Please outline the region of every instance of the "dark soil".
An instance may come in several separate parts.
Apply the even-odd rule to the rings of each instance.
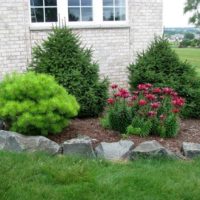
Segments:
[[[58,143],[61,143],[69,139],[75,138],[79,135],[85,135],[91,137],[92,139],[96,139],[95,145],[103,141],[108,142],[113,142],[118,141],[123,137],[117,132],[115,132],[110,130],[106,130],[100,126],[99,121],[100,120],[96,119],[92,118],[93,119],[76,119],[72,121],[70,126],[60,134],[58,135],[53,136],[49,136],[49,138]],[[181,129],[179,133],[176,137],[164,139],[156,136],[141,137],[137,136],[131,136],[126,139],[132,140],[136,145],[137,145],[142,142],[149,140],[156,140],[164,146],[174,152],[180,152],[181,146],[183,142],[187,142],[200,143],[200,120],[182,120],[181,123]]]

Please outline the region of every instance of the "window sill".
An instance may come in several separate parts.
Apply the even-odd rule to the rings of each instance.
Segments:
[[[68,24],[67,26],[72,29],[117,29],[130,28],[130,27],[129,23],[125,22],[121,23],[111,23],[95,24]],[[45,31],[52,30],[53,26],[51,23],[51,25],[47,24],[49,25],[41,24],[31,24],[30,26],[30,30],[33,31]]]

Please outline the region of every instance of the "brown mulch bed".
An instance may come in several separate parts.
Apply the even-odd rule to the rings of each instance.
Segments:
[[[99,123],[98,119],[91,118],[93,119],[76,119],[72,121],[70,126],[60,134],[58,135],[53,136],[49,136],[49,138],[58,143],[61,143],[69,139],[75,138],[79,135],[85,135],[91,137],[92,139],[96,139],[95,145],[103,141],[108,142],[112,142],[119,141],[122,137],[119,133],[102,128]],[[142,138],[137,136],[131,136],[127,138],[131,140],[137,145],[142,142],[149,140],[156,140],[164,146],[174,152],[180,152],[180,149],[183,142],[189,142],[200,143],[200,120],[182,120],[181,123],[181,129],[179,134],[174,138],[169,138],[165,139],[155,136],[151,136]]]

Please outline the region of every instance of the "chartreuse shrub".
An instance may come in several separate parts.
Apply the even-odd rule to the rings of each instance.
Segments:
[[[127,89],[119,88],[116,84],[112,85],[113,92],[112,97],[108,99],[108,108],[106,113],[100,123],[106,128],[107,128],[131,135],[141,135],[139,136],[157,135],[163,137],[172,137],[178,134],[179,128],[179,113],[186,102],[183,98],[179,97],[177,93],[172,89],[167,87],[165,88],[156,88],[152,86],[154,85],[147,83],[149,84],[140,84],[137,86],[137,90],[132,93],[134,94],[129,93]]]
[[[39,73],[46,73],[54,76],[57,82],[61,84],[71,94],[75,96],[81,107],[79,115],[81,117],[85,117],[96,116],[100,114],[103,110],[106,104],[108,86],[106,78],[101,81],[99,77],[99,68],[98,64],[92,61],[92,54],[91,50],[81,46],[81,43],[78,36],[73,33],[70,29],[64,27],[62,28],[54,28],[52,33],[50,33],[48,39],[44,41],[41,45],[36,46],[33,50],[33,60],[29,68]]]
[[[54,78],[48,75],[42,74],[36,74],[32,72],[30,72],[23,74],[14,74],[6,76],[0,84],[0,118],[4,120],[11,131],[19,132],[23,134],[29,135],[48,135],[49,133],[54,134],[58,133],[69,124],[69,119],[77,115],[79,110],[79,105],[76,100],[75,97],[67,93],[63,87],[58,85]]]
[[[129,67],[129,82],[133,91],[136,88],[138,84],[143,83],[150,83],[157,87],[170,87],[178,91],[180,95],[186,99],[186,105],[181,113],[185,117],[200,118],[200,80],[198,76],[193,67],[189,64],[181,61],[175,52],[171,48],[169,43],[166,39],[160,38],[156,38],[147,49],[146,51],[139,54],[135,63],[131,64]]]

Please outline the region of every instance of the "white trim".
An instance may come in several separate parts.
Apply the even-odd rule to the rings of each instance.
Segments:
[[[107,28],[111,27],[112,28],[116,28],[129,27],[128,14],[128,0],[125,0],[126,12],[126,19],[122,21],[103,21],[103,0],[92,0],[93,6],[93,21],[85,21],[69,22],[68,17],[68,0],[57,0],[57,4],[58,22],[52,23],[43,22],[37,23],[32,23],[31,20],[31,9],[30,0],[29,0],[30,28],[32,30],[39,30],[46,29],[44,30],[51,29],[53,24],[53,26],[65,24],[71,28]]]

